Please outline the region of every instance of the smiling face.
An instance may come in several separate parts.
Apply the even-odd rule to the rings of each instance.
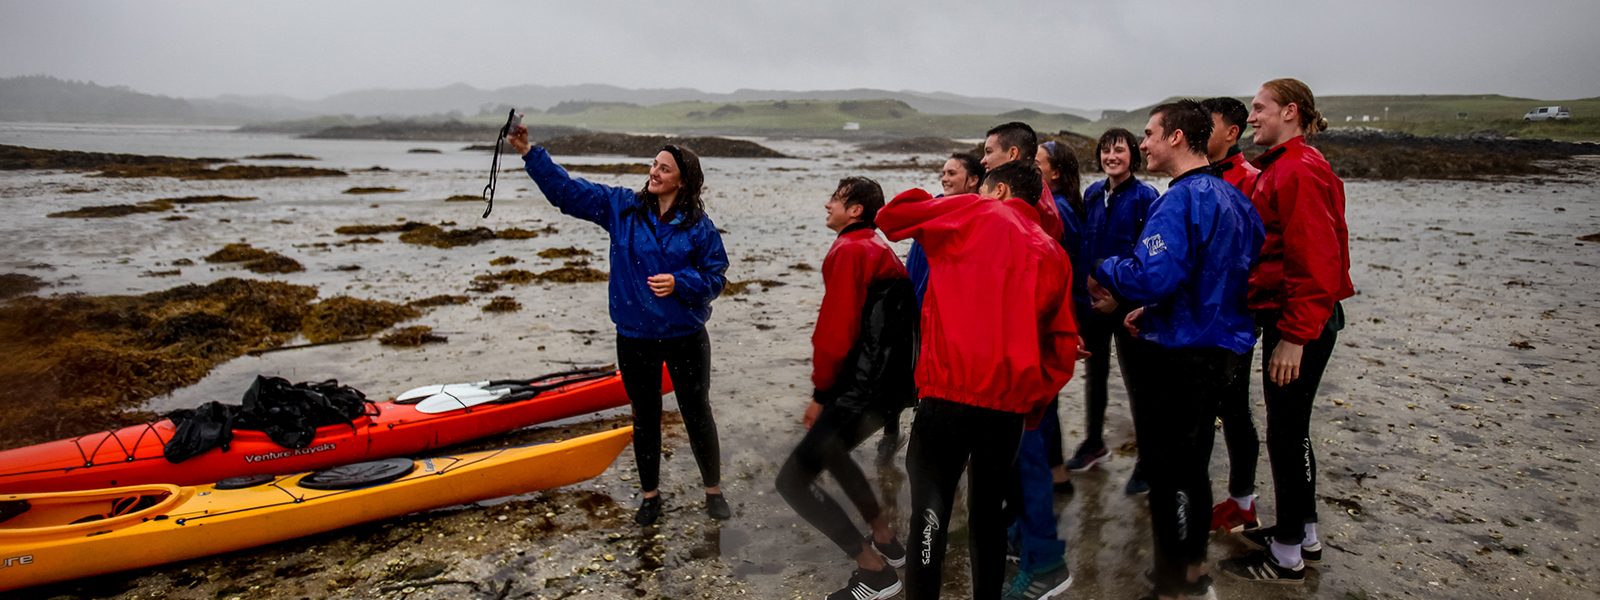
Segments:
[[[1062,175],[1054,169],[1051,162],[1049,152],[1045,146],[1041,145],[1036,152],[1036,162],[1045,181],[1053,188],[1059,185],[1059,179]]]
[[[1171,173],[1169,166],[1172,154],[1175,150],[1161,124],[1161,115],[1151,115],[1145,127],[1143,140],[1140,144],[1140,151],[1144,153],[1146,167],[1149,171]]]
[[[1264,146],[1275,146],[1299,134],[1295,126],[1299,116],[1297,106],[1292,104],[1286,106],[1280,103],[1271,91],[1263,87],[1251,101],[1250,115],[1247,122],[1254,130],[1254,143]]]
[[[826,215],[826,224],[829,229],[836,232],[840,231],[851,223],[860,218],[863,213],[864,209],[861,205],[847,205],[845,201],[848,189],[840,187],[829,199],[825,204]]]
[[[1125,139],[1118,139],[1113,143],[1102,146],[1100,154],[1100,160],[1102,171],[1114,181],[1120,181],[1128,176],[1131,163],[1131,154],[1132,150]]]
[[[1013,156],[1013,148],[1006,148],[1000,139],[998,134],[988,136],[985,140],[983,149],[984,153],[980,161],[985,169],[993,169],[1020,157]]]
[[[646,187],[647,191],[659,197],[674,195],[682,186],[681,172],[672,154],[664,150],[657,154],[651,167]]]
[[[952,157],[945,162],[940,174],[940,182],[945,196],[973,193],[977,193],[978,178],[967,171],[965,163]]]

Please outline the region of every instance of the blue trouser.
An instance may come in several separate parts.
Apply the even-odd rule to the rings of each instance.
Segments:
[[[1066,543],[1058,538],[1056,515],[1054,509],[1053,479],[1049,463],[1047,440],[1051,437],[1060,438],[1059,421],[1049,416],[1056,411],[1058,403],[1053,401],[1037,429],[1024,431],[1021,438],[1016,466],[1017,484],[1020,489],[1020,505],[1015,512],[1016,517],[1009,530],[1010,537],[1020,550],[1020,569],[1029,572],[1059,564],[1065,556]]]

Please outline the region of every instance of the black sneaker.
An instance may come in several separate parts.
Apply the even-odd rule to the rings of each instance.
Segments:
[[[1053,492],[1058,495],[1073,495],[1075,492],[1075,486],[1069,479],[1053,483]]]
[[[1102,443],[1095,447],[1089,447],[1087,440],[1079,446],[1072,457],[1064,465],[1070,471],[1085,471],[1093,467],[1099,462],[1109,457],[1109,449]]]
[[[1139,470],[1136,467],[1127,482],[1124,491],[1126,495],[1133,496],[1148,493],[1150,488],[1147,480],[1145,480]]]
[[[1276,526],[1253,529],[1241,532],[1241,537],[1248,545],[1261,550],[1270,551],[1270,546]],[[1301,556],[1304,563],[1316,564],[1321,562],[1323,552],[1322,546],[1319,541],[1309,545],[1301,544]]]
[[[871,548],[885,560],[891,567],[898,568],[904,567],[906,563],[907,553],[906,549],[897,539],[893,538],[888,542],[883,544],[878,543],[869,536],[867,541]]]
[[[1270,551],[1258,551],[1241,557],[1219,561],[1218,568],[1229,575],[1243,580],[1284,584],[1303,584],[1305,577],[1304,564],[1287,567],[1280,566],[1272,556]]]
[[[723,494],[718,493],[714,494],[708,493],[706,496],[706,511],[709,516],[717,520],[726,520],[732,517],[731,510]]]
[[[827,596],[827,600],[882,600],[890,598],[901,592],[902,584],[898,576],[893,568],[886,568],[880,571],[871,571],[859,569],[853,571],[847,586]]]
[[[635,515],[634,519],[637,524],[643,526],[649,526],[654,525],[659,518],[662,512],[662,504],[661,495],[643,499]]]

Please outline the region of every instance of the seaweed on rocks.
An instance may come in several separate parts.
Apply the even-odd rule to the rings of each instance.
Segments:
[[[304,271],[304,267],[297,261],[281,254],[256,248],[246,243],[232,243],[204,258],[209,263],[241,263],[244,268],[259,273],[288,273]]]
[[[1579,154],[1600,154],[1600,146],[1592,144],[1516,139],[1491,136],[1420,137],[1405,133],[1359,128],[1342,128],[1327,131],[1310,139],[1309,143],[1322,152],[1338,175],[1345,178],[1396,180],[1411,179],[1482,179],[1488,177],[1547,174],[1552,170],[1541,162],[1568,159]]]
[[[199,196],[191,196],[160,199],[160,201],[164,201],[179,205],[209,204],[212,203],[232,203],[252,201],[258,199],[254,197],[230,196],[226,195],[203,195]]]
[[[508,296],[496,296],[487,304],[481,309],[485,312],[515,312],[521,310],[522,305],[514,299]]]
[[[517,258],[512,256],[500,256],[489,261],[490,266],[504,266],[518,263],[519,262]]]
[[[49,218],[112,218],[144,213],[166,212],[173,209],[173,203],[165,200],[155,200],[134,204],[123,204],[92,206],[66,211],[50,213],[45,216]]]
[[[478,195],[462,194],[448,196],[444,201],[447,202],[483,202],[484,198]]]
[[[384,345],[406,347],[414,347],[432,343],[443,343],[449,341],[446,337],[433,333],[433,327],[420,325],[401,328],[380,337],[380,344]]]
[[[220,158],[186,158],[109,153],[40,149],[0,144],[0,170],[49,169],[76,171],[100,170],[114,166],[159,165],[179,165],[191,168],[204,168],[209,165],[230,161]]]
[[[441,306],[466,304],[469,300],[469,297],[465,295],[436,295],[408,302],[407,305],[418,308],[429,308]]]
[[[610,278],[606,272],[587,267],[564,266],[539,273],[538,278],[541,282],[567,283],[605,282]]]
[[[469,229],[453,229],[447,230],[431,225],[426,225],[402,233],[399,240],[406,243],[430,246],[437,248],[452,248],[462,246],[473,245],[486,241],[496,239],[495,231],[485,227],[477,227]]]
[[[546,259],[567,258],[581,256],[589,256],[593,254],[588,250],[570,246],[559,248],[551,248],[539,251],[538,256]]]
[[[367,300],[344,296],[338,296],[318,303],[306,315],[302,331],[308,340],[313,343],[335,341],[352,337],[370,335],[402,321],[420,316],[421,312],[415,308],[386,301]]]
[[[442,154],[441,150],[433,148],[412,148],[407,150],[407,153],[416,154]]]
[[[335,233],[343,235],[369,235],[398,232],[407,232],[426,227],[434,227],[428,224],[410,221],[401,223],[384,225],[374,224],[362,224],[341,226],[335,229]]]
[[[406,191],[402,189],[390,187],[352,187],[345,190],[343,193],[353,195],[383,194],[392,193],[400,193]]]
[[[109,165],[94,176],[98,177],[121,178],[169,177],[188,180],[255,180],[285,178],[320,177],[342,177],[347,175],[344,171],[333,169],[297,167],[241,165],[227,165],[213,169],[204,164],[137,164],[133,165]]]
[[[272,154],[266,154],[246,156],[245,159],[256,160],[301,160],[312,161],[321,160],[316,157],[306,155],[287,153],[274,153]]]
[[[129,410],[147,399],[199,381],[214,366],[258,347],[279,345],[297,334],[316,289],[279,282],[228,278],[204,286],[191,284],[138,296],[85,296],[25,297],[0,306],[0,353],[9,358],[0,362],[0,385],[30,390],[28,402],[15,403],[0,413],[0,447],[10,447],[142,422],[153,415]]]
[[[42,280],[35,276],[17,273],[0,274],[0,301],[23,295],[32,293],[44,287]]]
[[[512,227],[500,230],[495,233],[495,238],[512,240],[531,239],[538,237],[541,233],[538,231]]]

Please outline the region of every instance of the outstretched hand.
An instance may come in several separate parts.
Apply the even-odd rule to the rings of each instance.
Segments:
[[[517,125],[509,134],[507,138],[508,144],[517,151],[518,155],[525,155],[532,147],[527,127],[522,125]]]

